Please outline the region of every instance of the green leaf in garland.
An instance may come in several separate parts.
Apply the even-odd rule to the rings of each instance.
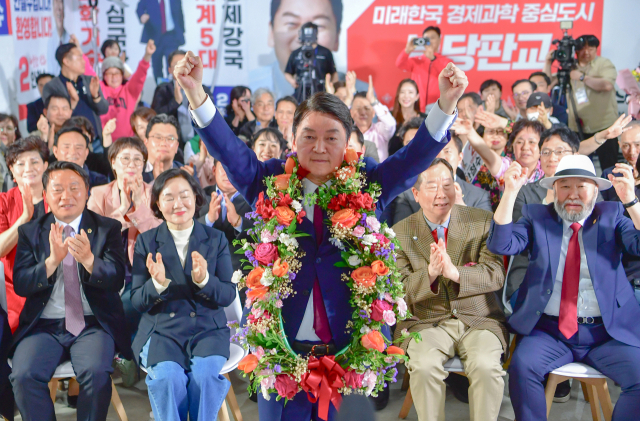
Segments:
[[[294,219],[294,221],[292,221],[287,230],[288,235],[289,234],[293,234],[295,232],[297,225],[297,223]]]
[[[350,267],[347,263],[343,261],[339,261],[334,264],[335,267],[344,268],[348,268]]]

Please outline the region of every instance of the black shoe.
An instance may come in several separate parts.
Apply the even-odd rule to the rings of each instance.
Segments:
[[[570,400],[570,396],[571,388],[570,380],[566,380],[558,384],[555,391],[553,402],[560,403],[564,403]]]
[[[464,403],[468,404],[469,402],[468,390],[470,385],[468,379],[464,376],[459,375],[455,373],[450,373],[448,377],[444,381],[451,390],[455,398],[460,401]]]
[[[249,400],[251,400],[253,402],[257,403],[258,399],[258,397],[257,393],[250,393],[249,396]],[[259,391],[258,393],[260,393]]]
[[[76,409],[77,408],[77,404],[78,396],[73,396],[67,395],[67,405],[68,407]]]
[[[375,408],[376,411],[380,411],[387,407],[389,399],[390,392],[389,391],[389,385],[387,385],[383,390],[379,392],[377,397],[371,396],[368,398]]]

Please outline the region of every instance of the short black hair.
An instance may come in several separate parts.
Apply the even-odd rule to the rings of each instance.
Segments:
[[[537,85],[533,82],[528,79],[519,79],[513,83],[511,87],[513,93],[514,88],[518,85],[522,83],[529,83],[532,89],[532,92],[536,90],[537,89]]]
[[[170,53],[167,59],[167,64],[168,68],[170,66],[173,59],[176,55],[186,55],[186,53],[184,50],[178,49]]]
[[[162,113],[154,116],[149,120],[145,136],[148,138],[153,126],[157,124],[169,124],[174,126],[179,138],[180,134],[180,130],[178,120],[172,115]]]
[[[36,84],[38,84],[41,79],[47,77],[54,78],[55,76],[51,74],[47,73],[40,73],[36,78]]]
[[[275,108],[277,111],[278,105],[282,102],[289,102],[293,104],[297,107],[298,106],[298,102],[297,101],[293,96],[289,95],[283,97],[278,100],[277,100]]]
[[[533,72],[533,73],[529,75],[529,79],[530,79],[535,76],[538,76],[543,77],[543,78],[548,86],[552,85],[551,84],[551,79],[545,72],[537,71],[538,72]]]
[[[120,52],[122,51],[118,42],[118,41],[112,39],[108,39],[106,40],[105,40],[101,47],[101,52],[104,58],[106,58],[106,49],[111,47],[115,45],[117,45]]]
[[[539,148],[542,149],[543,144],[552,136],[556,135],[565,143],[569,145],[573,153],[578,152],[581,143],[577,134],[564,125],[555,125],[549,129],[544,131],[540,136]]]
[[[192,176],[184,170],[175,168],[162,172],[154,181],[151,193],[150,204],[151,210],[158,219],[165,220],[163,215],[158,206],[159,197],[167,182],[172,179],[178,177],[184,178],[189,184],[194,194],[196,201],[195,217],[205,202],[205,194],[203,189],[193,176]]]
[[[459,153],[462,152],[463,148],[463,143],[461,139],[454,133],[452,133],[451,136],[451,142],[454,142],[454,144]]]
[[[509,136],[508,143],[512,145],[519,133],[527,129],[532,129],[539,137],[544,132],[545,128],[539,121],[535,120],[530,120],[523,118],[514,123],[512,130]]]
[[[95,129],[93,125],[89,119],[83,116],[73,116],[67,120],[63,123],[62,128],[69,127],[77,127],[89,134],[90,140],[96,139]]]
[[[489,79],[482,82],[479,89],[481,94],[485,89],[486,89],[492,86],[496,85],[501,92],[502,92],[502,84],[498,81],[493,79]]]
[[[343,7],[342,0],[328,0],[331,5],[334,16],[336,20],[336,30],[339,32],[341,28],[342,19],[343,11]],[[272,0],[271,4],[270,13],[270,18],[271,18],[270,22],[272,25],[276,14],[281,4],[281,0]]]
[[[346,135],[345,140],[347,143],[351,133],[351,127],[353,123],[349,108],[335,95],[324,92],[318,92],[301,103],[296,109],[293,122],[292,129],[294,138],[298,127],[306,116],[313,112],[317,112],[331,116],[338,120],[342,125],[345,130]]]
[[[583,47],[579,49],[581,49],[587,46],[598,48],[600,44],[600,42],[598,38],[594,35],[586,34],[588,35],[583,35],[578,38],[577,40],[582,46]]]
[[[51,173],[55,171],[68,170],[73,171],[79,175],[83,180],[88,191],[90,187],[90,182],[88,173],[84,169],[78,165],[72,162],[66,161],[56,161],[48,166],[43,175],[43,186],[45,191],[46,191]]]
[[[69,105],[71,107],[70,99],[63,95],[54,93],[50,95],[49,95],[44,102],[44,108],[48,110],[50,103],[52,99],[56,98],[65,100]]]
[[[280,147],[281,152],[287,148],[287,143],[282,134],[277,128],[267,127],[262,129],[255,133],[252,137],[248,142],[247,145],[250,149],[254,148],[255,143],[260,136],[264,135],[272,140],[276,140]]]
[[[454,170],[450,163],[444,159],[442,158],[435,158],[426,170],[418,175],[417,179],[413,187],[417,190],[420,188],[423,182],[423,175],[426,171],[435,166],[441,164],[445,165],[450,172],[453,179],[454,175]]]
[[[411,129],[415,129],[418,130],[421,126],[425,119],[421,117],[414,117],[403,124],[399,130],[397,135],[400,139],[401,143],[403,142],[406,132]]]
[[[231,115],[233,112],[232,104],[234,100],[239,100],[244,94],[247,90],[251,95],[251,90],[247,87],[242,85],[238,85],[231,89],[229,98],[229,102],[226,107],[226,112],[227,116]]]
[[[38,152],[43,162],[47,162],[49,158],[49,153],[47,145],[39,136],[29,136],[16,141],[8,146],[5,154],[7,167],[11,168],[14,164],[20,155],[26,152],[34,151]]]
[[[63,127],[55,134],[54,139],[54,146],[57,146],[60,135],[61,136],[64,134],[74,132],[79,134],[83,137],[86,142],[87,147],[89,146],[90,142],[89,138],[84,134],[82,128],[81,128],[77,126],[70,125],[65,127],[63,124]]]
[[[424,29],[423,33],[423,37],[427,31],[431,30],[435,31],[438,35],[440,38],[441,34],[441,31],[439,27],[435,26],[428,26],[428,27]]]
[[[77,48],[76,44],[70,43],[66,43],[68,44],[63,44],[59,46],[56,50],[55,55],[56,60],[59,64],[61,68],[63,64],[63,61],[66,56],[73,48]]]
[[[471,98],[474,103],[479,106],[482,105],[483,102],[481,97],[478,93],[474,92],[468,92],[464,94],[458,99],[458,103],[462,100],[467,98]]]
[[[354,134],[356,134],[358,142],[361,146],[364,146],[364,141],[365,141],[364,137],[362,133],[359,129],[354,123],[352,126],[351,132],[352,136]]]

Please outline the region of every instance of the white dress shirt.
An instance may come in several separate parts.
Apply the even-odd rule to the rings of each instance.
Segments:
[[[52,293],[49,300],[44,309],[41,318],[46,319],[65,319],[65,306],[64,281],[63,262],[61,262],[56,271],[56,281],[54,284]],[[80,280],[80,285],[81,299],[84,315],[87,316],[94,315],[84,293],[82,282]],[[55,221],[63,227],[70,225],[73,229],[75,233],[79,234],[79,227],[82,217],[82,213],[78,218],[68,224],[55,218]],[[78,271],[78,279],[81,280],[80,274]]]
[[[426,126],[431,136],[436,140],[440,142],[446,138],[446,132],[453,123],[457,115],[457,111],[452,115],[447,115],[439,108],[439,104],[436,103],[426,118]],[[313,328],[314,317],[313,294],[311,292],[300,327],[296,336],[296,340],[303,341],[320,341]],[[196,124],[200,127],[205,127],[209,125],[217,112],[211,98],[207,98],[203,105],[191,111],[192,116]],[[315,192],[318,186],[306,178],[302,180],[304,195]],[[306,217],[313,223],[314,206],[303,203],[303,207],[306,213]]]
[[[187,256],[190,237],[194,227],[193,223],[189,228],[182,230],[175,230],[169,229],[170,234],[172,235],[181,264],[183,269],[185,267],[186,259],[191,256]],[[164,286],[153,278],[151,278],[156,290],[159,294],[165,291],[171,281],[166,278],[167,284]],[[207,270],[205,278],[200,284],[194,282],[195,285],[202,289],[208,282],[209,278],[209,274]]]
[[[578,234],[580,249],[580,274],[577,311],[577,317],[600,317],[601,313],[591,279],[582,238],[583,228],[580,228]],[[569,242],[574,230],[570,229],[571,223],[563,220],[563,232],[560,257],[554,284],[553,291],[546,307],[543,313],[553,316],[559,316],[564,271]],[[578,222],[583,226],[586,219]]]

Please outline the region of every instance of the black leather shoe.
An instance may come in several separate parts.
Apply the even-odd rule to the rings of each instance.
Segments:
[[[380,411],[387,407],[389,399],[390,392],[389,391],[389,386],[388,384],[383,390],[379,392],[377,397],[370,396],[369,399],[372,403],[376,411]]]
[[[468,379],[464,376],[459,375],[455,373],[450,373],[448,377],[444,381],[450,389],[456,399],[464,403],[468,404],[469,402],[468,389],[470,385]]]
[[[67,405],[68,407],[76,409],[77,408],[77,404],[78,396],[73,396],[67,395]]]
[[[560,403],[564,403],[570,400],[570,396],[571,388],[570,380],[566,380],[558,384],[555,391],[553,402]]]

